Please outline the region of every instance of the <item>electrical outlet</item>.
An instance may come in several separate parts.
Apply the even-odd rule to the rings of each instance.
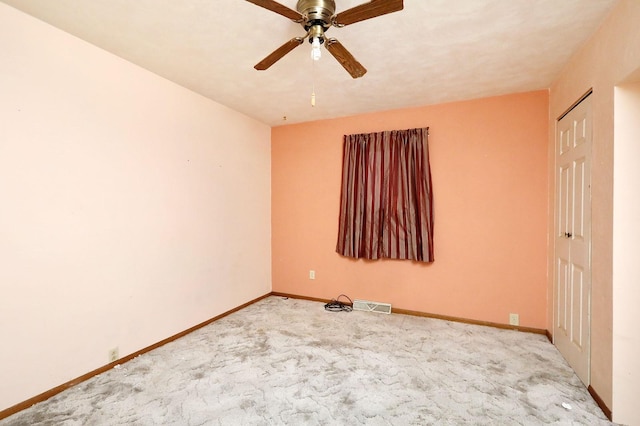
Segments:
[[[109,350],[108,354],[109,362],[113,362],[118,360],[119,358],[119,352],[118,347],[116,347]]]
[[[511,325],[518,326],[519,324],[519,315],[515,313],[510,313],[509,316],[509,324]]]
[[[310,270],[309,273],[309,279],[311,280],[315,280],[315,272],[314,270]]]

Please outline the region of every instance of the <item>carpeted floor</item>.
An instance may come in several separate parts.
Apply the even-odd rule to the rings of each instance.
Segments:
[[[290,425],[441,425],[477,424],[510,425],[567,424],[606,425],[610,423],[556,349],[544,336],[418,317],[360,312],[326,312],[321,303],[269,297],[191,334],[80,384],[48,400],[1,421],[0,425]]]

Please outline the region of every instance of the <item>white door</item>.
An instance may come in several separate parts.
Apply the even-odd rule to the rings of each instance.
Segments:
[[[591,225],[590,167],[592,129],[590,97],[587,97],[557,122],[555,159],[556,171],[555,269],[554,291],[554,343],[585,385],[590,384],[590,316],[591,272],[590,267]]]

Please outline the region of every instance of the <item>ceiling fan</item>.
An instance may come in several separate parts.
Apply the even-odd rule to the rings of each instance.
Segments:
[[[277,13],[301,24],[307,33],[304,37],[296,37],[285,43],[253,67],[257,70],[265,70],[301,44],[308,38],[312,46],[312,59],[317,60],[320,56],[320,47],[323,43],[326,48],[354,79],[362,77],[367,71],[341,43],[336,38],[326,38],[325,33],[332,26],[340,28],[354,23],[401,10],[403,9],[403,0],[373,0],[336,14],[335,0],[298,0],[296,10],[291,9],[273,0],[246,0],[249,2]]]

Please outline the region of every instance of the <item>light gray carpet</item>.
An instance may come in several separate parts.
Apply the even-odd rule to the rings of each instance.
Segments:
[[[503,425],[571,424],[600,425],[610,424],[576,376],[545,336],[403,315],[389,315],[365,312],[331,313],[324,310],[322,303],[269,297],[176,341],[150,352],[2,421],[0,425],[273,425],[358,425],[496,424]]]

